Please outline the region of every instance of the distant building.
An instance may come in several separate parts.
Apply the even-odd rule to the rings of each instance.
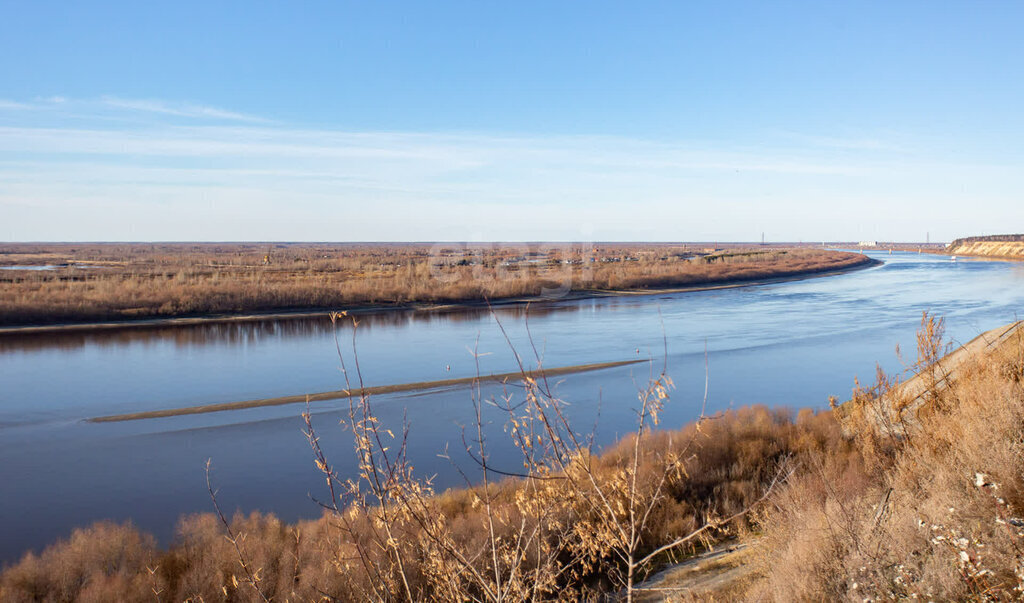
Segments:
[[[877,246],[877,242],[875,241],[862,241],[857,244],[861,247],[875,247]]]

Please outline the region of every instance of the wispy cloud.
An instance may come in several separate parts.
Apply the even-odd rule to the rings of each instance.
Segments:
[[[259,127],[179,126],[148,126],[130,129],[19,127],[0,127],[0,151],[41,153],[222,159],[227,160],[271,160],[286,163],[305,162],[315,164],[362,161],[368,162],[413,164],[435,170],[511,169],[528,166],[539,171],[586,168],[597,173],[634,173],[638,175],[682,171],[836,175],[863,173],[868,167],[864,162],[835,161],[789,149],[736,150],[612,137],[567,136],[497,136],[481,134],[366,132]]]
[[[124,238],[117,228],[135,228],[132,238],[239,239],[528,239],[559,231],[557,238],[578,238],[585,228],[604,238],[706,239],[757,238],[762,230],[796,239],[805,227],[819,238],[859,238],[850,224],[869,223],[901,197],[953,202],[966,183],[986,193],[1015,177],[1015,169],[922,159],[871,139],[784,134],[730,144],[687,141],[655,141],[617,136],[509,135],[457,132],[369,132],[300,128],[203,105],[110,97],[93,100],[1,101],[30,111],[23,120],[12,106],[0,127],[0,210],[16,238],[59,239]],[[78,218],[54,219],[53,207],[62,207]],[[821,232],[821,220],[835,224],[833,233]]]
[[[907,150],[904,145],[893,141],[891,136],[887,137],[852,135],[847,136],[839,135],[820,135],[786,131],[782,135],[800,144],[825,148],[858,151],[881,151],[902,152]]]
[[[34,108],[33,105],[4,99],[0,99],[0,110],[8,110],[15,111],[30,110]]]
[[[7,111],[26,110],[58,112],[65,113],[73,110],[78,117],[110,118],[110,113],[119,114],[123,117],[129,116],[174,117],[203,122],[230,122],[256,124],[272,124],[272,120],[263,117],[222,109],[217,107],[187,102],[145,99],[130,99],[112,96],[104,96],[97,99],[70,98],[57,95],[45,97],[37,97],[28,102],[0,99],[0,110]]]
[[[230,111],[214,107],[189,103],[174,103],[157,100],[135,99],[128,99],[106,96],[100,100],[103,104],[109,107],[139,112],[145,112],[182,117],[261,123],[268,123],[270,120],[256,116]]]

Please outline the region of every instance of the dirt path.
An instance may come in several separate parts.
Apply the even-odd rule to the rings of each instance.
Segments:
[[[640,591],[637,601],[647,603],[662,601],[718,600],[723,601],[732,600],[732,595],[743,586],[753,571],[753,564],[749,563],[753,553],[746,543],[721,543],[709,551],[660,571],[638,587]]]

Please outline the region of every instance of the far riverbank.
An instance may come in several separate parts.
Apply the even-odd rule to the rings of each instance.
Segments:
[[[607,297],[659,295],[757,286],[839,275],[880,265],[885,262],[862,255],[862,261],[843,267],[803,270],[772,277],[734,278],[688,286],[635,289],[599,289],[575,290],[559,296],[533,296],[492,299],[471,299],[457,302],[439,303],[370,304],[333,308],[329,307],[275,310],[264,312],[250,312],[235,314],[200,314],[155,318],[63,323],[42,325],[20,325],[0,327],[0,336],[133,329],[160,328],[206,324],[252,322],[307,319],[324,316],[329,312],[343,309],[351,314],[364,314],[394,311],[443,312],[485,308],[489,306],[511,306],[538,303],[548,304]]]

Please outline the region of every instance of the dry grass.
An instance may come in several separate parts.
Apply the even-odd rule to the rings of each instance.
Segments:
[[[0,246],[0,265],[61,265],[53,271],[0,271],[0,325],[60,323],[366,306],[399,306],[414,303],[445,303],[564,294],[574,291],[685,287],[845,269],[867,261],[862,255],[811,249],[733,249],[711,252],[701,247],[658,245],[618,245],[546,247],[540,246],[467,246],[300,244],[173,244],[133,245],[12,244]]]
[[[760,521],[765,534],[760,547],[763,578],[752,595],[778,601],[824,600],[847,601],[912,599],[938,600],[1006,601],[1024,598],[1024,394],[1024,342],[1018,337],[994,351],[967,361],[949,383],[932,390],[924,405],[894,426],[865,420],[866,413],[849,413],[847,429],[858,436],[857,455],[840,457],[830,453],[808,458],[803,474],[790,482]],[[901,401],[885,383],[872,394],[862,390],[860,404]],[[935,322],[922,331],[924,370],[938,345]]]
[[[131,527],[101,523],[75,532],[71,539],[53,544],[40,555],[30,554],[0,574],[0,601],[138,600],[180,601],[260,600],[245,581],[238,559],[215,516],[208,513],[181,518],[176,539],[167,550],[158,551],[150,538]],[[831,412],[802,411],[795,419],[792,412],[752,406],[704,422],[698,434],[694,425],[677,432],[657,432],[657,445],[669,451],[696,436],[682,473],[670,479],[668,495],[657,505],[644,535],[642,549],[648,551],[704,524],[707,520],[736,512],[757,499],[783,459],[845,447]],[[266,514],[237,515],[230,521],[233,533],[245,536],[240,541],[248,562],[259,571],[261,590],[275,600],[359,600],[373,590],[365,574],[356,568],[355,542],[370,542],[371,521],[364,515],[355,520],[355,538],[343,537],[336,517],[328,512],[322,519],[287,525]],[[437,516],[443,517],[455,543],[464,551],[484,550],[487,542],[486,518],[476,493],[467,489],[456,489],[434,496],[429,503]],[[497,514],[517,515],[516,498],[531,494],[525,480],[509,478],[497,483],[491,493]],[[561,576],[557,586],[564,593],[593,593],[609,586],[600,572]],[[631,442],[625,440],[596,459],[597,475],[612,476],[629,457]],[[429,559],[413,555],[407,558],[413,588],[427,598]],[[656,445],[640,468],[640,482],[655,480],[659,467],[654,458]],[[398,536],[405,542],[418,543],[422,535],[414,523],[400,525]],[[738,527],[719,532],[718,536],[732,536]]]

